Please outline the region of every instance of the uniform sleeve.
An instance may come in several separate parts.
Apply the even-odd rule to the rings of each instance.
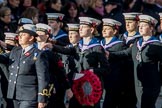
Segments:
[[[10,53],[3,53],[5,54],[0,54],[0,63],[7,64],[9,63],[9,57]]]
[[[162,44],[158,42],[155,43],[151,44],[150,43],[147,53],[146,51],[146,56],[150,56],[154,58],[156,60],[162,62]]]
[[[56,41],[57,46],[58,45],[65,46],[69,44],[70,44],[69,41],[68,36],[66,37],[64,37],[59,40]]]
[[[152,55],[152,58],[156,59],[158,62],[158,66],[159,74],[161,83],[162,85],[162,44],[160,43],[157,45],[153,45],[155,44],[150,45],[149,48],[148,52],[146,54],[148,57],[149,53],[154,53],[154,55]]]
[[[6,49],[10,51],[15,47],[15,46],[7,44]]]
[[[36,69],[38,81],[38,102],[47,102],[48,98],[50,95],[48,87],[50,78],[49,75],[49,71],[48,73],[49,67],[48,60],[46,54],[42,52],[38,55],[38,57],[36,61]]]
[[[100,76],[104,76],[110,73],[109,67],[109,63],[106,57],[106,55],[104,49],[101,47],[96,49],[97,53],[97,58],[95,58],[99,60],[98,61],[99,65],[98,68],[93,68],[94,72],[98,75]]]
[[[64,54],[71,55],[75,54],[76,52],[75,48],[73,47],[65,47],[57,45],[53,45],[53,47],[52,51]]]
[[[157,52],[158,56],[158,58],[162,63],[162,44],[158,44],[160,45],[156,45],[156,48],[151,48],[157,51],[159,52]],[[152,45],[152,47],[153,47],[153,46]]]
[[[130,47],[126,49],[121,51],[113,52],[108,52],[110,53],[109,56],[110,59],[119,59],[120,60],[131,57],[132,47]]]

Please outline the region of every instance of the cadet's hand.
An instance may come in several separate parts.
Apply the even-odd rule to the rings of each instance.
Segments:
[[[69,100],[73,97],[73,93],[71,89],[67,89],[66,91],[66,95]]]
[[[0,40],[0,46],[4,48],[8,47],[6,46],[8,45],[4,42]]]
[[[50,43],[43,43],[41,46],[41,50],[43,50],[47,48],[48,48],[52,49],[53,47],[54,46]]]
[[[57,40],[49,38],[47,42],[51,43],[52,44],[56,44]]]
[[[38,103],[38,108],[45,108],[47,104],[45,103]]]
[[[43,49],[45,42],[42,42],[40,45],[40,49],[43,50],[44,48]]]

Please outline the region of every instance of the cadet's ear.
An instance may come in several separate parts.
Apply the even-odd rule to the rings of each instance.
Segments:
[[[30,41],[34,41],[35,39],[34,35],[33,37],[32,35],[29,40]]]
[[[94,30],[93,26],[92,28],[91,26],[91,32],[93,35]]]
[[[116,28],[113,33],[115,36],[118,32],[118,30]]]

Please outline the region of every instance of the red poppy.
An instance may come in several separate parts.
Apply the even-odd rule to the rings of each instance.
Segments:
[[[76,80],[74,80],[72,88],[74,95],[78,101],[81,105],[92,106],[93,106],[100,101],[102,94],[103,90],[101,82],[98,76],[96,75],[92,72],[88,70],[87,71],[83,71],[82,73],[86,74],[82,77]]]
[[[115,25],[115,29],[119,30],[119,26],[117,25]]]
[[[135,20],[138,21],[140,20],[138,15],[136,15]]]
[[[61,16],[59,16],[59,20],[62,21],[63,17]]]
[[[31,54],[28,52],[24,54],[26,55],[24,56],[29,56]]]
[[[48,29],[48,33],[51,34],[51,29]]]
[[[16,35],[15,40],[19,40],[19,37],[17,36]]]
[[[61,60],[59,60],[58,63],[58,67],[64,67],[64,66]]]
[[[96,25],[96,22],[92,22],[92,26],[95,27],[96,27],[97,23]]]

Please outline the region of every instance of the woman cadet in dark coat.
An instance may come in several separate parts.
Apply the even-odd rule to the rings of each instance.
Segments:
[[[108,59],[108,60],[110,64],[111,73],[109,75],[105,76],[104,77],[104,87],[106,91],[105,97],[103,105],[103,108],[113,108],[118,107],[120,106],[122,101],[121,88],[122,84],[121,83],[121,74],[123,74],[124,73],[122,68],[123,68],[124,63],[125,62],[116,60]],[[126,48],[124,42],[124,41],[119,40],[118,35],[117,37],[119,30],[120,25],[121,27],[121,23],[118,21],[109,18],[106,18],[102,19],[103,23],[103,27],[102,34],[104,38],[105,39],[101,40],[101,44],[104,48],[106,51],[110,51],[112,52],[124,50]],[[124,107],[126,108],[126,106]]]
[[[161,61],[162,59],[162,46],[160,42],[153,34],[154,28],[157,23],[157,20],[154,18],[148,15],[140,15],[139,18],[140,19],[139,26],[139,31],[142,36],[141,38],[134,43],[132,47],[131,47],[126,50],[113,53],[109,53],[109,58],[115,58],[113,57],[119,58],[128,57],[128,56],[132,57],[134,65],[135,86],[136,90],[136,94],[138,101],[138,105],[142,106],[140,107],[143,108],[155,108],[155,104],[160,92],[161,81],[160,77],[160,73],[158,67],[159,61]]]

